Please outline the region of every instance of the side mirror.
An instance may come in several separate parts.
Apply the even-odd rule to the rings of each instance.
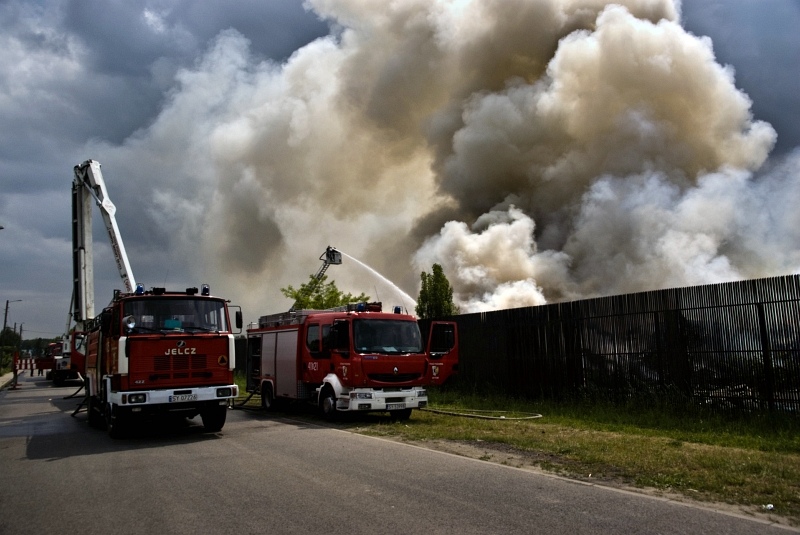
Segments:
[[[133,315],[129,315],[124,317],[122,321],[125,328],[128,332],[134,329],[136,324],[135,318]]]
[[[237,310],[235,314],[235,320],[237,329],[241,330],[243,326],[243,317],[242,312],[241,310]]]

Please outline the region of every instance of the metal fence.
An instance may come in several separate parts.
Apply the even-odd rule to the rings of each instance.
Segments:
[[[800,275],[655,291],[531,307],[456,316],[460,344],[459,387],[479,391],[499,390],[515,397],[560,399],[591,395],[614,401],[647,400],[657,403],[683,401],[717,410],[774,411],[800,413]]]

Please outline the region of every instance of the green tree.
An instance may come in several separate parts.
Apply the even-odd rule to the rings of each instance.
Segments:
[[[443,271],[441,265],[437,264],[433,264],[431,273],[429,274],[424,271],[421,274],[421,288],[417,302],[416,310],[417,316],[421,319],[439,318],[458,314],[459,310],[453,301],[453,290]]]
[[[62,339],[58,336],[57,338],[49,339],[40,338],[24,340],[21,343],[21,349],[30,351],[34,357],[42,356],[46,347],[51,343],[60,341]]]
[[[0,333],[0,368],[4,371],[10,368],[14,351],[18,350],[20,343],[20,335],[15,332],[13,328],[8,327],[1,332]]]
[[[327,282],[327,275],[323,275],[318,281],[313,274],[308,283],[302,284],[297,290],[291,285],[285,288],[281,288],[281,292],[287,297],[294,301],[293,309],[312,309],[321,310],[341,306],[352,303],[365,302],[370,300],[370,296],[363,293],[357,296],[340,291],[337,287],[334,281]]]

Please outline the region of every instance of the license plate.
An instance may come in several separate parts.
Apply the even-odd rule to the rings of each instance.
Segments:
[[[405,409],[407,404],[403,403],[389,403],[385,406],[387,410],[392,410]]]
[[[177,395],[169,396],[169,401],[170,403],[174,402],[178,402],[197,401],[197,394],[183,394],[181,395]]]

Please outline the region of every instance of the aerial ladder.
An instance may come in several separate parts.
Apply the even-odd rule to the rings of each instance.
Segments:
[[[328,246],[323,254],[319,258],[323,263],[319,270],[312,278],[312,280],[307,287],[305,291],[300,297],[304,297],[313,293],[317,286],[324,276],[327,270],[330,265],[340,265],[342,262],[342,254],[334,247]],[[301,299],[299,297],[292,306],[290,311],[295,311],[300,304]]]
[[[94,287],[92,241],[92,200],[99,207],[109,236],[113,254],[126,292],[132,292],[136,284],[115,217],[116,207],[109,198],[99,162],[92,160],[88,160],[74,167],[74,179],[72,187],[73,235],[73,302],[72,313],[77,329],[85,322],[95,317],[94,308]]]
[[[63,340],[63,356],[54,363],[53,376],[54,382],[61,383],[66,379],[79,378],[84,366],[83,359],[71,354],[80,344],[87,322],[95,319],[95,312],[92,234],[92,205],[96,204],[100,209],[110,240],[112,251],[126,292],[132,292],[136,285],[127,255],[115,217],[116,207],[109,198],[99,162],[92,160],[88,160],[74,167],[74,178],[72,186],[73,283],[73,290],[66,330]],[[70,320],[74,321],[74,328],[70,328]]]

